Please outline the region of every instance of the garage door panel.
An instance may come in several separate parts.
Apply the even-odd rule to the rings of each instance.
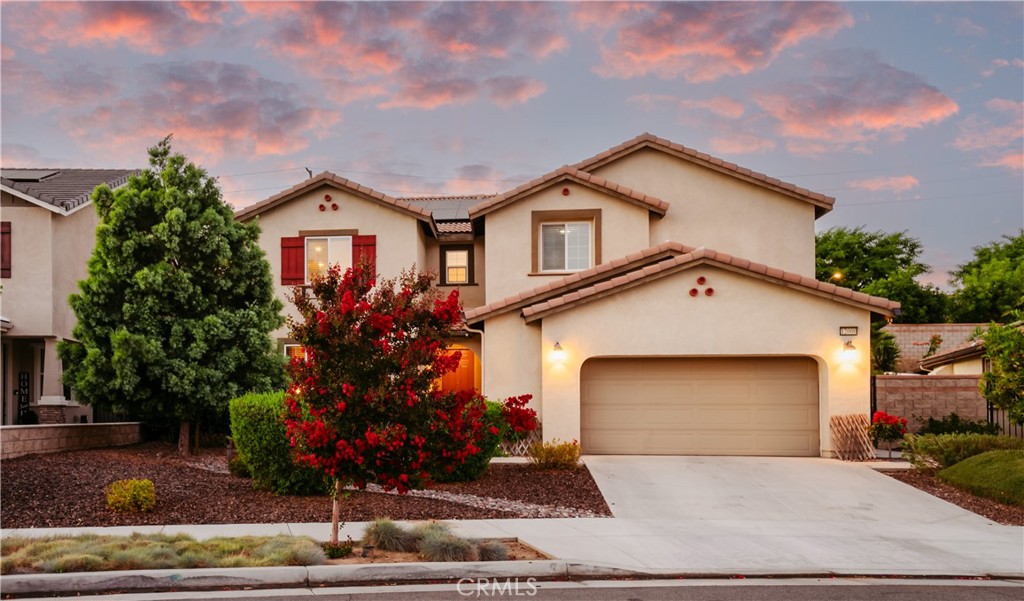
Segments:
[[[816,455],[819,447],[817,365],[808,358],[624,358],[591,360],[584,365],[581,375],[581,443],[585,453],[635,454]]]

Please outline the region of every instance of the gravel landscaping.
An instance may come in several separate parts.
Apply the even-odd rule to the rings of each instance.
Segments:
[[[179,524],[329,522],[331,517],[331,503],[328,497],[280,497],[252,489],[251,481],[228,474],[223,449],[203,449],[200,455],[186,460],[177,456],[171,444],[147,443],[128,447],[79,451],[20,457],[4,461],[0,478],[0,528],[24,528]],[[399,495],[355,491],[342,505],[342,521],[369,521],[383,516],[398,520],[602,516],[612,515],[586,467],[570,472],[540,472],[524,464],[492,464],[483,478],[474,483],[438,485],[424,496]],[[147,513],[120,514],[106,509],[104,487],[114,480],[146,477],[156,484],[157,508]]]

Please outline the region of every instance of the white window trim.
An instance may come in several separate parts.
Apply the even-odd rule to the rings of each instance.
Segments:
[[[354,257],[353,236],[305,236],[303,242],[303,247],[304,257],[303,261],[304,275],[304,284],[310,285],[308,250],[309,241],[314,240],[322,240],[326,242],[328,246],[327,251],[328,260],[330,256],[330,247],[333,240],[347,240],[350,251],[350,256],[354,262]],[[328,268],[331,266],[328,263]]]
[[[593,222],[588,220],[579,220],[575,221],[558,221],[542,222],[539,224],[538,239],[538,271],[542,273],[564,273],[584,271],[594,266],[594,255],[595,251],[594,236],[595,235]],[[588,242],[589,264],[581,268],[568,268],[568,236],[565,236],[565,244],[563,250],[563,263],[564,267],[560,269],[544,269],[544,241],[543,230],[545,226],[561,225],[564,229],[573,224],[584,224],[588,226]]]
[[[447,285],[469,285],[472,281],[472,275],[470,272],[470,256],[471,250],[467,248],[450,248],[444,250],[445,254],[445,266],[444,283]],[[455,252],[465,253],[465,265],[456,265],[455,268],[464,268],[466,272],[465,281],[454,281],[449,278],[449,271],[453,266],[449,260],[449,253]]]

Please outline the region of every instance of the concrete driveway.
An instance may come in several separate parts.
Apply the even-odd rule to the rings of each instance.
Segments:
[[[1024,576],[1024,528],[1002,526],[876,472],[865,465],[814,458],[589,456],[584,459],[617,519],[608,522],[585,520],[556,524],[547,520],[531,539],[563,558],[612,562],[618,565],[662,569],[685,566],[690,570],[750,574],[809,573],[935,575],[979,575]]]

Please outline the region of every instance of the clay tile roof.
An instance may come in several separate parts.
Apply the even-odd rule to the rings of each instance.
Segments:
[[[875,297],[803,276],[701,247],[686,253],[668,257],[608,280],[612,286],[602,286],[598,290],[598,284],[590,284],[587,288],[579,289],[541,303],[523,307],[522,316],[529,322],[555,311],[562,310],[589,299],[611,294],[699,264],[710,264],[743,274],[748,274],[777,284],[856,306],[886,315],[894,315],[901,303],[880,297]]]
[[[329,172],[325,171],[273,196],[238,210],[235,214],[236,219],[241,220],[249,219],[283,203],[287,202],[320,185],[325,184],[331,185],[407,214],[421,221],[428,223],[435,231],[432,215],[430,211],[410,203],[390,196]]]
[[[438,221],[436,225],[439,233],[446,234],[472,233],[472,223],[468,221],[451,221],[447,222],[443,221]]]
[[[3,168],[0,172],[0,184],[10,193],[20,198],[59,212],[65,213],[90,202],[93,190],[103,183],[114,189],[124,185],[137,170],[115,169],[22,168]]]
[[[673,241],[669,241],[622,258],[606,262],[589,269],[571,274],[562,278],[551,281],[527,291],[478,307],[466,310],[465,315],[467,323],[475,323],[511,310],[568,292],[574,288],[600,282],[624,270],[634,269],[651,261],[693,251],[695,248]]]
[[[644,194],[575,168],[564,166],[549,173],[473,206],[469,210],[469,217],[475,219],[512,203],[560,180],[568,179],[599,190],[625,201],[643,206],[659,216],[663,216],[669,208],[669,203],[656,197]]]
[[[819,217],[832,210],[835,201],[834,197],[824,195],[737,165],[653,135],[649,133],[644,133],[619,145],[572,165],[572,167],[582,171],[590,171],[621,157],[644,148],[654,148],[680,157],[686,160],[728,173],[742,179],[805,201],[815,205],[815,215]]]

